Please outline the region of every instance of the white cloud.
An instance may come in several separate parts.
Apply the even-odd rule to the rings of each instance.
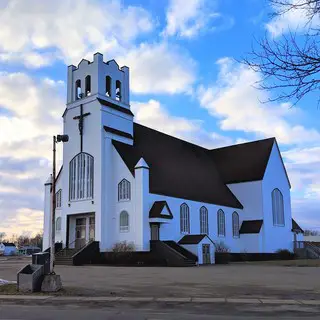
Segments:
[[[183,52],[176,46],[163,42],[164,43],[146,44],[147,43],[142,44],[138,47],[128,51],[125,55],[117,57],[117,61],[122,65],[127,65],[130,67],[131,85],[131,90],[135,93],[141,94],[152,93],[168,93],[170,94],[188,92],[192,90],[192,86],[196,79],[196,64],[194,60],[189,57],[187,53]]]
[[[138,102],[132,102],[131,106],[135,116],[135,121],[159,131],[180,138],[207,148],[213,148],[232,144],[232,139],[213,132],[208,132],[202,128],[203,122],[200,120],[184,118],[171,115],[160,103],[159,101],[154,100],[150,100],[144,103]]]
[[[293,117],[287,104],[283,105],[271,104],[264,104],[259,101],[267,101],[268,93],[260,90],[254,87],[255,83],[260,80],[260,74],[253,71],[243,65],[236,64],[229,58],[223,58],[218,61],[219,71],[217,80],[214,85],[207,88],[201,86],[198,91],[198,97],[202,106],[207,109],[212,116],[220,119],[219,123],[222,130],[234,130],[243,131],[256,134],[258,138],[275,136],[280,143],[287,144],[317,143],[320,139],[320,135],[318,131],[312,128],[306,129],[302,125],[293,123]],[[287,116],[291,119],[290,123],[286,120]]]
[[[232,27],[233,23],[233,19],[223,16],[218,12],[214,10],[216,1],[200,0],[170,0],[166,15],[167,24],[163,34],[169,36],[177,35],[184,38],[191,38],[196,36],[200,33],[210,30],[213,31],[217,29],[224,29]]]
[[[307,15],[306,7],[302,7],[301,9],[296,9],[290,10],[286,12],[279,16],[272,18],[270,22],[266,24],[266,28],[270,34],[274,37],[278,37],[283,34],[289,32],[290,30],[300,32],[305,30],[313,25],[320,23],[319,17],[316,16],[312,23],[309,23],[309,19]],[[305,3],[305,0],[291,0],[290,2],[293,4]],[[275,12],[278,7],[274,7]]]
[[[0,60],[16,62],[20,59],[26,66],[39,67],[49,64],[56,59],[61,59],[67,64],[76,63],[89,53],[107,49],[117,51],[124,47],[142,33],[151,31],[153,27],[153,22],[148,12],[141,7],[133,6],[122,6],[121,1],[113,0],[100,1],[94,0],[80,0],[76,1],[70,0],[41,1],[35,0],[22,1],[18,0],[10,0],[6,6],[0,6],[1,25],[0,34]]]
[[[2,73],[0,75],[0,105],[3,109],[0,113],[0,192],[1,204],[0,208],[1,230],[9,234],[13,232],[20,233],[25,230],[37,232],[42,228],[43,186],[50,172],[52,152],[51,147],[53,135],[61,132],[61,118],[65,102],[61,94],[64,88],[64,82],[46,78],[37,80],[23,73]],[[61,145],[58,149],[58,158],[61,158]]]

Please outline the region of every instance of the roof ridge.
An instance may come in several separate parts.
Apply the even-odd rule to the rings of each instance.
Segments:
[[[275,140],[276,142],[276,138],[275,137],[272,137],[268,138],[256,140],[251,141],[247,142],[240,143],[227,146],[215,148],[213,149],[209,149],[209,151],[221,150],[222,149],[235,147],[240,146],[246,145],[259,142],[270,140]]]

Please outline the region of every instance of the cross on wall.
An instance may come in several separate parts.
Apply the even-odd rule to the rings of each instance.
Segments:
[[[90,115],[91,113],[89,112],[87,113],[83,113],[83,106],[81,103],[80,108],[80,115],[74,117],[73,119],[75,120],[79,120],[78,125],[80,137],[80,152],[84,151],[83,150],[83,134],[84,122],[84,118]]]

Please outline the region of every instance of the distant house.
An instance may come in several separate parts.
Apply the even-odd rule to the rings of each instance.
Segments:
[[[4,242],[0,243],[0,255],[8,256],[17,254],[17,249],[14,243],[11,243]]]

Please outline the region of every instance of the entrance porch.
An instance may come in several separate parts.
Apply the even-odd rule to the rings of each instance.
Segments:
[[[90,241],[95,241],[95,213],[87,213],[83,214],[69,215],[67,217],[67,228],[66,247],[72,249],[76,249],[78,250],[82,248]]]

